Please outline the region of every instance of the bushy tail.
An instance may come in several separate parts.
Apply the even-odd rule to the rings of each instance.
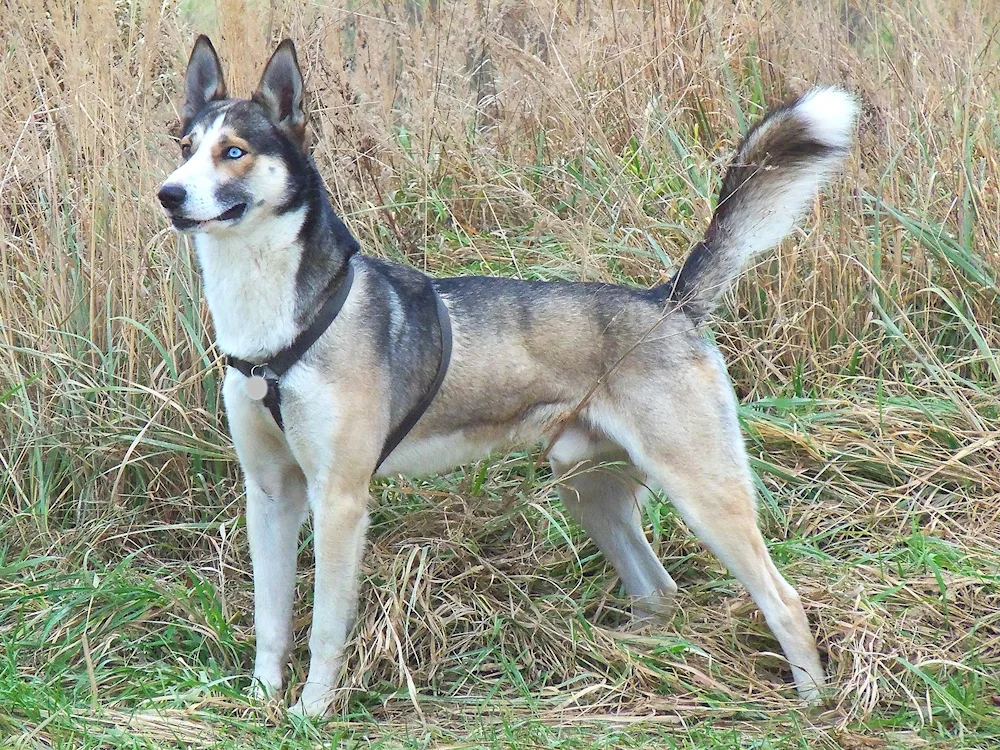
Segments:
[[[806,210],[822,183],[836,170],[852,143],[858,106],[854,98],[846,92],[835,88],[817,88],[792,103],[772,111],[746,135],[724,178],[716,211],[702,241],[693,250],[678,273],[671,281],[655,290],[661,297],[673,300],[697,323],[707,318],[752,256],[777,244]]]

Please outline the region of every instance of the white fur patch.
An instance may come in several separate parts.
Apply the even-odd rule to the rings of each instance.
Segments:
[[[298,332],[294,318],[296,298],[295,278],[302,249],[288,240],[296,237],[304,219],[305,207],[279,216],[272,216],[258,222],[251,233],[233,231],[195,234],[194,242],[203,274],[204,291],[214,322],[217,342],[222,351],[237,357],[253,360],[279,351],[290,343]]]
[[[187,196],[182,206],[183,217],[198,221],[208,221],[218,216],[232,206],[219,206],[215,196],[216,190],[220,183],[218,170],[213,158],[213,148],[220,138],[225,117],[224,111],[207,127],[198,139],[197,148],[186,161],[169,176],[164,185],[184,187]]]
[[[422,436],[418,430],[406,437],[387,458],[376,475],[381,477],[397,475],[417,476],[450,471],[457,467],[488,456],[495,451],[536,444],[546,439],[557,419],[573,408],[569,403],[536,408],[520,422],[488,430],[461,430],[441,435]]]
[[[840,149],[849,147],[852,141],[858,112],[858,102],[852,94],[841,89],[833,87],[812,89],[797,102],[793,109],[794,113],[804,120],[814,138],[827,145]]]
[[[437,435],[421,439],[410,436],[401,443],[385,460],[375,476],[384,477],[399,475],[418,476],[448,472],[458,466],[478,460],[490,454],[496,446],[473,441],[460,431],[443,435]]]
[[[593,440],[589,434],[582,430],[570,428],[565,430],[562,434],[549,449],[549,455],[552,460],[565,466],[571,466],[592,457],[594,450]]]

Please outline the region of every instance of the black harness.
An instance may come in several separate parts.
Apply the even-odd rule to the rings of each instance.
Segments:
[[[260,400],[269,411],[278,427],[283,431],[284,425],[280,410],[281,396],[279,384],[282,376],[305,355],[339,314],[350,292],[354,277],[353,265],[348,257],[341,271],[330,285],[336,287],[320,308],[311,324],[298,335],[289,346],[262,363],[254,363],[231,356],[227,356],[227,364],[245,376],[248,395],[255,400]],[[407,413],[402,421],[388,434],[374,471],[376,471],[416,424],[429,407],[441,386],[449,366],[452,348],[452,335],[450,317],[446,306],[428,278],[428,287],[435,300],[440,334],[441,354],[435,379],[426,393]],[[260,388],[259,397],[251,391]]]

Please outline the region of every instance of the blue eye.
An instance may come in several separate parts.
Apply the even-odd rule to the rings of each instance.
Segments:
[[[230,159],[238,159],[245,155],[246,152],[238,147],[233,146],[228,149],[226,156]]]

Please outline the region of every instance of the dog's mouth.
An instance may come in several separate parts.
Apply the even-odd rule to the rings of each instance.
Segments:
[[[200,228],[213,223],[234,222],[242,218],[247,209],[247,203],[241,202],[233,206],[219,215],[211,219],[203,220],[197,220],[182,216],[176,215],[171,216],[171,220],[174,226],[177,230],[184,231]]]

